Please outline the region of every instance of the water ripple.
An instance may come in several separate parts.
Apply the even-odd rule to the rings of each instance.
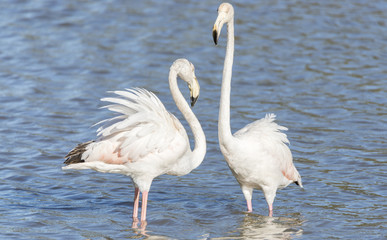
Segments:
[[[217,1],[140,1],[129,3],[125,1],[15,1],[7,0],[0,3],[0,110],[0,123],[2,175],[0,189],[0,236],[5,239],[60,238],[115,239],[129,238],[184,239],[325,239],[329,238],[370,239],[386,238],[385,218],[387,189],[385,185],[387,108],[385,63],[387,58],[386,5],[384,1],[274,1],[266,2],[246,1],[235,3],[236,19],[236,48],[232,88],[231,124],[234,131],[270,112],[277,113],[278,123],[289,128],[288,135],[297,168],[303,177],[304,191],[292,186],[278,192],[275,203],[275,218],[268,218],[265,201],[261,192],[254,193],[254,214],[245,213],[245,202],[239,187],[220,154],[217,138],[217,122],[225,38],[215,48],[211,38],[211,28],[216,16]],[[61,170],[64,155],[76,144],[95,138],[93,124],[107,117],[109,113],[100,109],[99,99],[107,95],[106,91],[134,87],[144,87],[156,93],[171,112],[182,118],[170,96],[167,80],[170,64],[179,57],[186,57],[194,63],[202,91],[194,110],[202,124],[208,140],[208,150],[204,163],[190,174],[183,177],[162,176],[154,181],[149,197],[148,225],[146,230],[133,229],[131,219],[133,188],[129,179],[124,176],[86,171],[65,172]]]

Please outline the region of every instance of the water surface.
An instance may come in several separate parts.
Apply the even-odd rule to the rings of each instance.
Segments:
[[[278,192],[274,205],[274,218],[267,217],[267,207],[261,192],[255,191],[253,199],[254,213],[246,214],[243,194],[219,152],[217,137],[217,114],[226,37],[223,31],[218,46],[214,46],[211,33],[219,1],[83,1],[14,1],[9,0],[0,2],[0,160],[2,164],[0,192],[0,237],[6,239],[115,239],[157,237],[181,239],[382,239],[387,237],[386,225],[387,95],[387,38],[386,23],[387,4],[383,1],[244,1],[234,4],[236,16],[236,47],[232,87],[231,125],[234,131],[270,112],[276,113],[278,123],[287,127],[295,164],[303,178],[304,190],[292,185]],[[170,111],[182,119],[170,96],[167,80],[170,65],[175,59],[185,57],[194,63],[201,86],[201,95],[194,110],[202,124],[208,140],[208,151],[203,163],[190,174],[182,177],[162,176],[154,180],[149,197],[148,224],[145,232],[131,228],[131,218],[133,190],[130,180],[125,176],[87,171],[61,171],[63,156],[78,143],[95,138],[95,128],[90,128],[94,123],[111,116],[109,112],[100,108],[102,104],[99,99],[108,95],[107,91],[135,87],[144,87],[156,93]],[[182,83],[183,93],[189,94]]]

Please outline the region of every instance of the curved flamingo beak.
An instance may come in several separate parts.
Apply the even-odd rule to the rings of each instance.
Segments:
[[[191,106],[192,108],[195,104],[198,98],[199,97],[192,97],[190,98],[191,100]]]
[[[200,86],[197,80],[196,76],[194,76],[194,80],[193,81],[190,85],[190,94],[191,106],[192,108],[195,104],[199,96],[200,92]]]
[[[215,43],[216,46],[217,44],[219,35],[217,29],[216,25],[214,25],[212,33],[214,43]]]

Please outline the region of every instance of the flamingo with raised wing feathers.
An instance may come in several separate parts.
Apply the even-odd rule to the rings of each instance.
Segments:
[[[164,174],[180,176],[187,174],[200,165],[204,158],[206,151],[206,139],[202,127],[178,88],[177,77],[179,77],[187,83],[190,91],[191,107],[195,104],[200,92],[200,87],[195,75],[194,65],[185,59],[177,59],[170,68],[169,77],[170,90],[174,101],[188,123],[193,133],[195,145],[193,151],[191,149],[188,136],[183,126],[177,118],[167,110],[157,96],[147,90],[138,88],[121,91],[113,91],[118,97],[108,97],[100,100],[112,103],[105,108],[120,115],[100,122],[101,126],[97,131],[97,140],[81,143],[67,154],[64,169],[91,169],[101,172],[125,174],[131,178],[135,186],[133,212],[133,221],[138,223],[139,196],[142,192],[141,223],[146,223],[146,216],[148,195],[153,179]]]

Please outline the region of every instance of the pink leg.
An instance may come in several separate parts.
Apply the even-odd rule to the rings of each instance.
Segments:
[[[247,206],[248,212],[252,212],[252,201],[250,200],[246,200],[247,204]]]
[[[269,217],[272,217],[273,215],[273,208],[272,204],[269,204]]]
[[[138,215],[139,198],[139,188],[135,188],[134,200],[133,211],[133,221],[138,221],[137,217]]]
[[[241,188],[245,198],[246,199],[247,207],[248,212],[252,212],[252,198],[253,188],[248,187],[241,185]]]
[[[263,188],[264,195],[269,209],[269,217],[272,217],[273,215],[273,204],[276,194],[276,188],[272,186],[272,187]]]
[[[142,194],[142,201],[141,218],[141,222],[145,222],[146,220],[147,205],[148,197],[148,191],[143,191]]]
[[[141,233],[144,235],[146,235],[145,232],[147,224],[147,222],[145,221],[141,221],[140,228],[143,232]]]

